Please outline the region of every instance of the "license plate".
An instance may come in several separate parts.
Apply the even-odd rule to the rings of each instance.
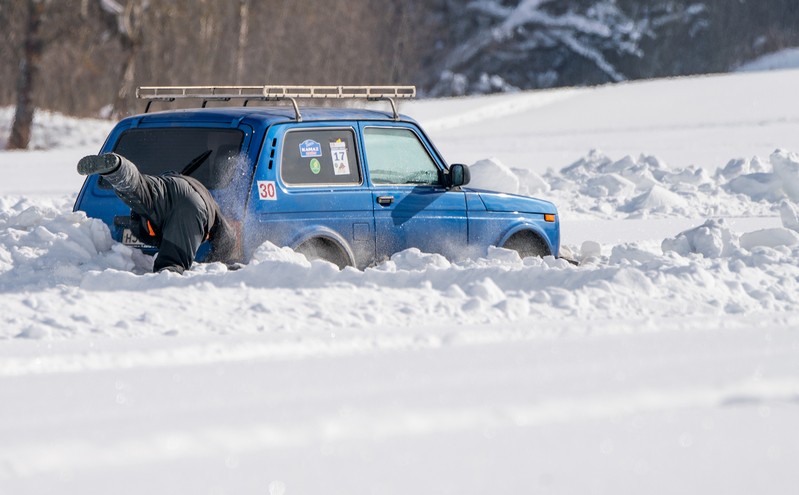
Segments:
[[[150,245],[143,242],[136,237],[129,228],[124,228],[122,232],[122,243],[130,247],[145,248],[154,247]]]

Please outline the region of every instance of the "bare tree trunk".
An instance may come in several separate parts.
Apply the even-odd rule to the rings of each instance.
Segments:
[[[39,62],[41,58],[44,46],[40,34],[41,18],[45,7],[44,3],[33,0],[28,0],[28,17],[26,27],[24,46],[20,62],[17,83],[17,102],[14,120],[7,145],[7,149],[26,149],[30,143],[31,130],[35,108],[32,98],[33,88],[39,72]]]
[[[281,43],[286,31],[286,27],[288,23],[288,13],[289,9],[288,0],[283,0],[276,9],[278,13],[274,17],[276,20],[276,26],[269,41],[275,44]],[[266,61],[266,65],[261,79],[255,84],[276,84],[276,78],[272,77],[275,71],[275,61],[277,57],[276,53],[267,52]],[[277,53],[277,50],[272,51]]]
[[[389,83],[394,84],[408,79],[405,73],[405,66],[404,62],[407,58],[406,53],[406,43],[408,39],[408,25],[410,21],[410,16],[408,10],[415,7],[404,3],[398,3],[395,7],[398,11],[396,17],[398,18],[396,26],[397,30],[395,34],[394,43],[392,49],[392,59],[390,69],[390,74]]]
[[[112,115],[116,117],[127,115],[130,110],[130,96],[134,93],[136,60],[141,47],[142,39],[141,32],[144,12],[148,4],[142,0],[128,0],[123,8],[117,1],[109,1],[105,5],[101,4],[100,15],[105,22],[116,23],[117,27],[116,34],[121,44],[123,61],[121,69],[122,75],[122,80],[113,105]]]
[[[123,48],[124,60],[122,68],[122,81],[113,105],[113,115],[117,118],[129,114],[129,96],[134,93],[135,81],[135,73],[136,59],[139,49],[139,44],[131,39],[123,37],[121,41]]]
[[[248,40],[249,28],[249,0],[240,0],[240,15],[239,34],[237,50],[236,70],[235,79],[236,84],[241,85],[245,69],[246,49]]]

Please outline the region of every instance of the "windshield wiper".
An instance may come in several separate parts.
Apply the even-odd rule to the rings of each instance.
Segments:
[[[199,166],[203,164],[206,159],[212,154],[212,150],[208,149],[196,157],[192,160],[181,170],[180,175],[191,175]]]

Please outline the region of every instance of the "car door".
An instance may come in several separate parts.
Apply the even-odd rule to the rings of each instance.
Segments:
[[[417,248],[424,252],[440,253],[454,260],[462,256],[467,242],[467,221],[465,196],[463,192],[448,189],[441,183],[445,165],[432,153],[422,134],[412,124],[376,125],[363,123],[361,129],[374,211],[377,260],[384,259],[399,251],[410,248]]]
[[[309,240],[320,238],[332,240],[351,255],[356,266],[362,268],[374,262],[374,245],[373,216],[370,192],[364,181],[359,158],[355,127],[349,122],[312,123],[275,125],[261,156],[254,180],[252,196],[255,203],[252,207],[257,226],[247,244],[258,245],[267,240],[281,246],[296,247]]]

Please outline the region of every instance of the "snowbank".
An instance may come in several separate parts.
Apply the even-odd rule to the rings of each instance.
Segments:
[[[30,206],[23,209],[16,207],[0,212],[0,291],[28,290],[46,288],[58,284],[77,284],[87,272],[94,270],[116,270],[133,271],[136,267],[136,260],[143,264],[138,269],[141,273],[146,267],[146,258],[141,253],[112,240],[108,227],[100,220],[87,218],[83,212],[65,213],[49,208]]]
[[[446,339],[472,338],[453,328],[452,324],[520,322],[570,317],[607,319],[637,317],[790,311],[799,304],[799,265],[799,235],[788,227],[737,235],[718,219],[662,242],[662,252],[642,243],[607,246],[610,256],[602,256],[603,246],[588,241],[578,250],[581,266],[549,257],[520,259],[516,252],[493,248],[485,258],[453,263],[438,255],[408,250],[373,268],[361,271],[350,268],[340,271],[334,265],[319,261],[311,262],[289,249],[265,244],[246,267],[230,273],[222,264],[200,264],[183,276],[168,273],[150,274],[151,258],[113,241],[104,223],[84,215],[22,204],[9,207],[0,214],[0,290],[6,294],[0,303],[3,324],[0,338],[70,338],[88,333],[98,335],[201,335],[205,333],[310,332],[331,327],[350,332],[388,323],[395,327],[449,326]],[[51,315],[56,300],[62,314],[57,319]],[[491,338],[509,338],[501,331]],[[782,207],[787,211],[795,206],[787,202]]]
[[[604,218],[617,218],[621,215],[630,218],[681,216],[689,218],[700,218],[710,216],[752,216],[777,214],[781,200],[799,201],[799,155],[785,151],[777,150],[766,160],[759,158],[730,160],[725,167],[711,172],[698,167],[672,168],[655,156],[640,155],[637,159],[629,156],[615,161],[598,150],[594,150],[578,161],[558,171],[549,170],[543,177],[528,170],[508,167],[496,159],[481,160],[471,166],[473,187],[498,190],[515,194],[543,196],[557,205],[562,216],[568,219],[588,216]]]

